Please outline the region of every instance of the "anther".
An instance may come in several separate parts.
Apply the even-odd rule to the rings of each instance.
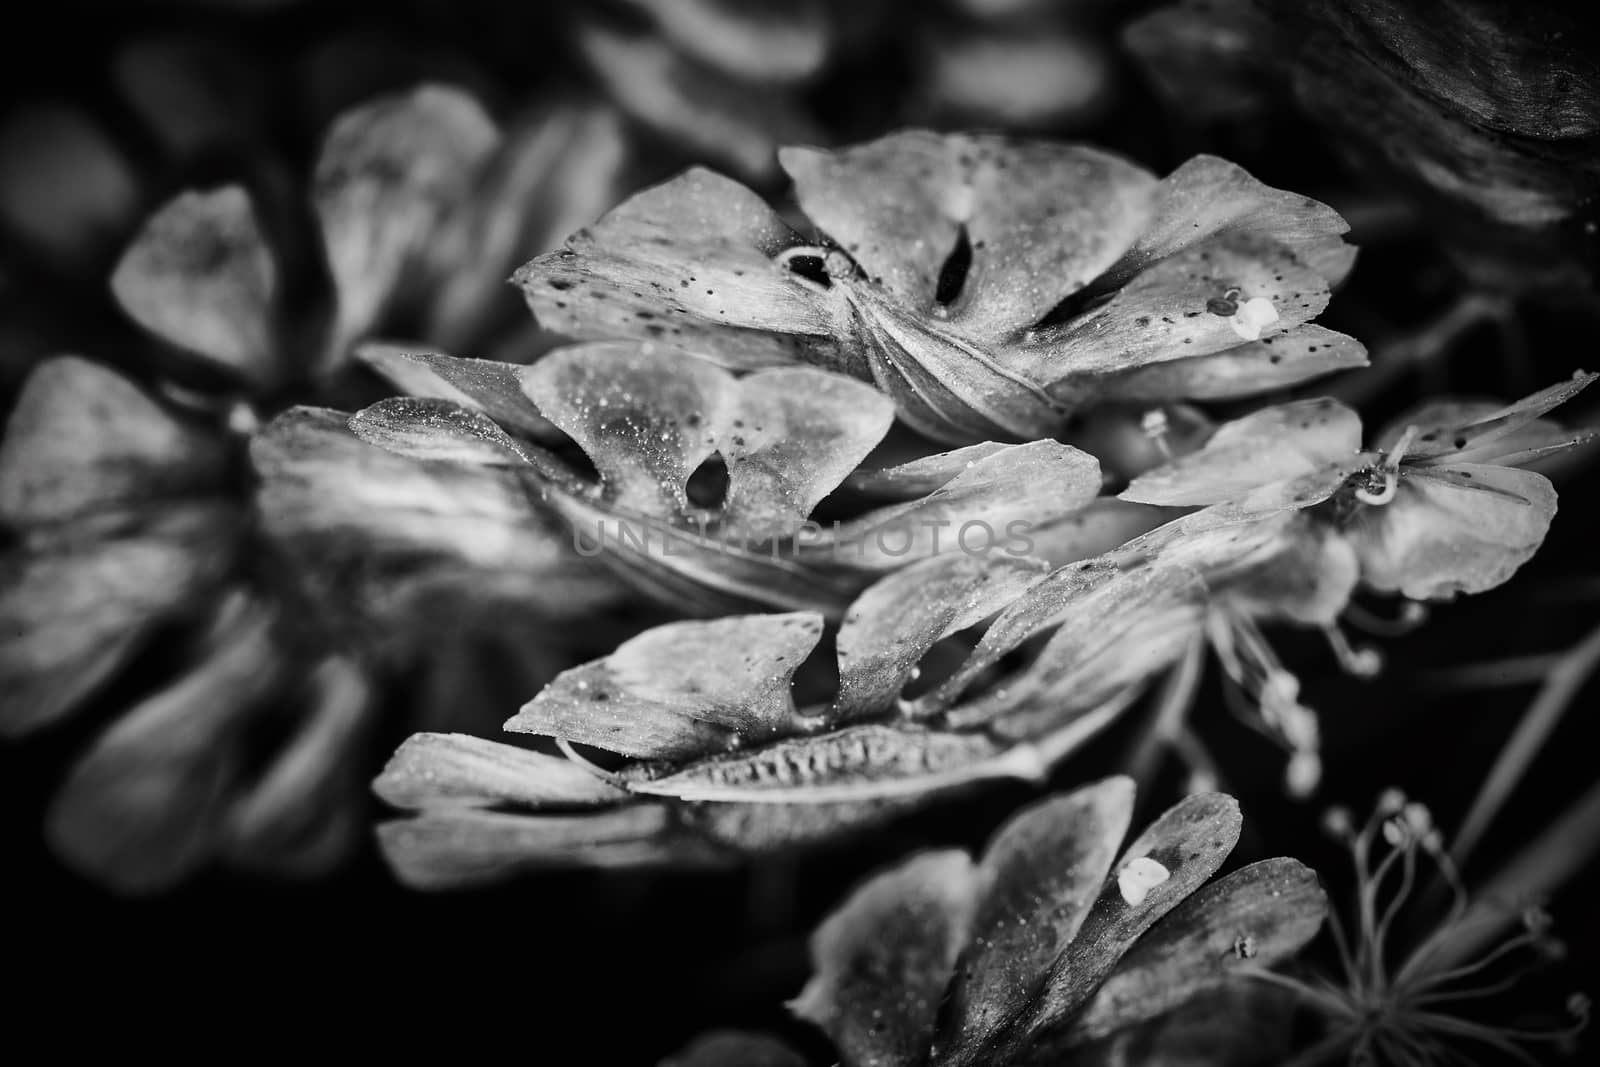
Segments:
[[[1372,678],[1382,671],[1383,664],[1383,655],[1377,649],[1369,647],[1354,648],[1343,632],[1335,624],[1329,624],[1322,629],[1342,669],[1353,676],[1361,678]]]

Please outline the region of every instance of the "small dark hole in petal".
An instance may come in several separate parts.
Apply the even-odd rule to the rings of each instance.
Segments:
[[[952,304],[960,295],[969,275],[972,263],[973,249],[966,226],[962,225],[958,230],[956,243],[947,257],[941,269],[936,286],[935,301],[942,305]]]
[[[686,495],[693,506],[706,509],[719,508],[725,503],[729,485],[729,478],[726,464],[720,453],[715,453],[698,466],[686,482]]]
[[[787,258],[784,263],[790,271],[825,288],[831,288],[832,280],[825,271],[823,257],[808,255],[797,255]]]

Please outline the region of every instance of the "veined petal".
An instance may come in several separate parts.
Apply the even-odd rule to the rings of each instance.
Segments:
[[[1360,450],[1362,426],[1358,414],[1328,397],[1268,407],[1221,426],[1201,449],[1134,479],[1120,499],[1171,506],[1204,505],[1237,499],[1262,486],[1311,474],[1331,464],[1346,463]]]
[[[772,368],[738,380],[710,363],[680,353],[651,351],[649,345],[613,344],[580,345],[553,353],[522,372],[523,387],[552,421],[585,448],[600,474],[603,495],[617,507],[669,519],[687,518],[691,509],[686,483],[698,467],[715,454],[726,464],[728,483],[725,499],[711,510],[719,535],[755,541],[791,534],[881,439],[894,418],[892,405],[872,389],[850,379],[809,368]]]
[[[218,486],[228,456],[220,441],[174,417],[127,378],[107,368],[76,357],[63,356],[42,362],[25,382],[0,439],[0,521],[22,526],[69,520],[161,500],[204,495]]]
[[[1380,437],[1375,448],[1385,451],[1392,449],[1409,426],[1418,428],[1403,457],[1413,463],[1495,463],[1503,457],[1526,449],[1546,446],[1561,438],[1561,430],[1540,417],[1578,394],[1600,375],[1578,371],[1571,379],[1537,392],[1508,405],[1434,401],[1392,422]]]
[[[1134,796],[1132,779],[1118,777],[1031,805],[1013,817],[992,837],[979,864],[980,896],[969,943],[955,972],[932,1060],[939,1064],[985,1063],[982,1054],[987,1039],[1023,1011],[1058,958],[1072,950],[1072,943],[1100,892],[1131,821]]]
[[[1328,304],[1328,282],[1284,245],[1254,234],[1222,232],[1160,260],[1135,275],[1108,300],[1058,325],[1042,326],[1016,347],[1012,366],[1034,380],[1054,384],[1060,391],[1081,388],[1074,380],[1126,371],[1149,364],[1224,351],[1258,338],[1241,333],[1236,326],[1237,310],[1255,299],[1269,303],[1276,317],[1258,335],[1275,336],[1314,318]]]
[[[399,397],[377,402],[348,417],[347,426],[358,439],[398,455],[414,459],[477,466],[503,466],[536,465],[537,450],[522,447],[481,412],[444,400]]]
[[[521,365],[489,360],[468,359],[392,345],[371,343],[358,346],[353,354],[411,397],[443,400],[481,412],[500,425],[540,440],[557,436],[554,428],[523,390],[519,376]]]
[[[904,500],[916,499],[936,490],[979,461],[1013,446],[995,442],[982,442],[949,451],[921,457],[892,467],[856,470],[842,482],[845,488],[873,496]]]
[[[1101,482],[1099,463],[1086,452],[1052,441],[1037,441],[1000,450],[974,462],[942,487],[920,500],[879,509],[840,525],[828,548],[862,567],[888,570],[912,559],[942,551],[1024,556],[1026,535],[1035,527],[1080,511],[1096,499]]]
[[[1295,860],[1280,857],[1253,864],[1201,888],[1177,906],[1135,944],[1069,1027],[1049,1044],[1061,1050],[1145,1022],[1235,978],[1233,971],[1247,962],[1253,967],[1270,967],[1294,954],[1317,933],[1327,912],[1327,900],[1315,873]]]
[[[1027,1047],[1065,1025],[1087,1004],[1122,958],[1148,929],[1202,885],[1219,867],[1236,844],[1242,823],[1237,802],[1225,794],[1205,793],[1188,796],[1154,822],[1116,862],[1112,875],[1067,951],[1059,957],[1040,996],[1004,1036],[1010,1048]],[[1130,903],[1118,886],[1116,875],[1134,859],[1151,858],[1168,872],[1168,878],[1153,887],[1136,903]]]
[[[1403,470],[1395,498],[1385,505],[1362,507],[1346,530],[1360,558],[1362,581],[1371,587],[1415,599],[1449,599],[1460,593],[1480,593],[1504,583],[1541,546],[1557,506],[1556,492],[1547,477],[1531,471],[1491,465],[1454,464]]]
[[[847,721],[890,708],[916,670],[919,661],[937,641],[977,623],[1005,607],[1046,573],[1042,564],[1033,560],[949,554],[903,569],[875,583],[850,606],[840,626],[838,637],[839,689],[830,717]]]
[[[1342,239],[1350,227],[1335,210],[1309,197],[1264,185],[1239,166],[1214,156],[1198,154],[1161,180],[1154,189],[1152,219],[1126,256],[1108,271],[1107,282],[1128,278],[1145,267],[1221,234],[1243,234],[1263,237],[1290,250],[1299,261],[1318,273],[1331,286],[1342,280],[1352,266],[1356,250]]]
[[[822,618],[810,612],[666,624],[628,640],[608,657],[563,672],[504,726],[514,732],[545,734],[637,757],[685,758],[770,738],[797,728],[790,678],[822,636]]]
[[[663,347],[711,354],[729,366],[744,368],[798,362],[854,372],[861,364],[841,354],[840,343],[848,334],[847,311],[837,294],[801,279],[775,259],[781,252],[805,243],[758,196],[739,183],[697,167],[672,180],[639,193],[569,239],[564,250],[541,256],[525,265],[514,278],[542,327],[582,339],[642,339]]]
[[[278,266],[260,231],[248,194],[236,185],[213,190],[185,192],[159,209],[145,224],[119,262],[111,278],[111,288],[119,304],[140,325],[173,345],[246,379],[254,387],[275,385],[284,369],[277,364],[273,316]]]
[[[1144,225],[1153,176],[1123,159],[1088,147],[909,130],[839,151],[785,148],[779,158],[793,180],[802,210],[862,267],[871,281],[898,297],[910,310],[926,313],[934,308],[943,268],[964,235],[971,259],[958,295],[948,302],[948,318],[967,336],[992,342],[1032,326],[1064,298],[1088,283],[1121,255]]]
[[[1107,381],[1102,387],[1106,397],[1119,400],[1153,402],[1181,399],[1218,400],[1247,397],[1288,388],[1326,374],[1368,366],[1366,348],[1355,339],[1307,322],[1279,334],[1207,355],[1146,364]]]
[[[959,851],[944,851],[919,855],[865,883],[816,930],[810,942],[814,976],[790,1006],[796,1015],[824,1029],[851,1067],[916,1067],[925,1061],[939,1003],[961,949],[966,942],[981,883],[970,857]]]

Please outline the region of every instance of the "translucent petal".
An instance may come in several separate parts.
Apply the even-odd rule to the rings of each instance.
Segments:
[[[1460,593],[1480,593],[1504,583],[1541,545],[1557,507],[1556,492],[1547,478],[1531,471],[1481,464],[1454,464],[1404,471],[1395,498],[1386,505],[1362,507],[1346,531],[1360,556],[1362,581],[1377,590],[1399,593],[1411,599],[1449,599]]]

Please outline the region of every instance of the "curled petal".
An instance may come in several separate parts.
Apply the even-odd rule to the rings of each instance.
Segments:
[[[1044,567],[1036,561],[950,554],[907,568],[877,582],[852,604],[841,623],[837,641],[840,681],[831,717],[845,721],[889,709],[916,670],[919,661],[937,641],[979,622],[1002,609],[1043,576]]]
[[[520,445],[483,413],[443,400],[403,397],[380,401],[349,417],[348,428],[361,440],[391,452],[414,459],[486,466],[514,466],[533,463],[536,453]]]
[[[503,427],[537,438],[547,439],[556,436],[551,423],[543,417],[520,385],[520,365],[489,360],[470,359],[382,344],[364,344],[355,349],[356,356],[410,396],[449,401],[460,406],[480,411]]]
[[[626,801],[628,794],[570,760],[461,734],[421,733],[412,735],[398,748],[372,786],[382,800],[396,807],[419,810],[453,807],[488,807],[511,805],[529,809],[603,807]]]
[[[1579,371],[1567,380],[1506,405],[1435,401],[1392,421],[1374,447],[1387,452],[1413,425],[1417,429],[1407,446],[1405,457],[1414,463],[1506,463],[1508,456],[1531,449],[1541,449],[1573,439],[1541,416],[1576,396],[1600,375]]]

